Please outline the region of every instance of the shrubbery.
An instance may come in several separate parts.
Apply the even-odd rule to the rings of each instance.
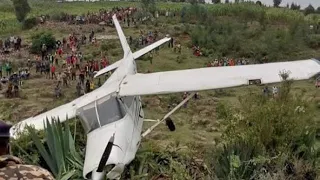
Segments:
[[[54,36],[50,33],[46,32],[41,32],[36,34],[31,37],[32,41],[32,45],[30,51],[32,53],[36,54],[41,52],[42,45],[45,44],[47,46],[48,50],[53,49],[55,46],[56,41]]]
[[[37,25],[37,19],[34,17],[30,18],[29,18],[24,21],[22,27],[24,30],[30,29]]]
[[[314,119],[315,115],[313,104],[302,100],[302,96],[294,96],[290,94],[291,81],[285,81],[280,88],[280,93],[279,98],[275,99],[258,94],[254,95],[250,94],[240,98],[240,104],[239,108],[233,108],[229,107],[227,112],[226,107],[221,105],[217,111],[221,111],[220,115],[223,119],[224,129],[221,143],[209,151],[208,161],[212,170],[219,179],[256,179],[260,177],[270,178],[282,177],[279,179],[285,179],[289,178],[298,179],[316,179],[316,175],[319,173],[320,157],[320,147],[315,146],[319,140],[316,139],[316,132],[319,131],[318,122]]]
[[[318,32],[309,30],[309,24],[315,24],[314,20],[305,20],[302,13],[286,9],[281,10],[277,8],[268,8],[259,6],[252,4],[241,3],[239,4],[222,5],[218,4],[214,6],[207,7],[199,4],[185,6],[181,11],[181,21],[189,24],[183,28],[184,33],[188,31],[192,39],[192,43],[201,47],[202,51],[205,56],[218,58],[224,56],[239,58],[243,57],[259,61],[264,57],[269,61],[290,60],[300,58],[307,58],[300,54],[301,51],[305,51],[309,48],[315,49],[319,48],[320,40],[315,33]],[[190,23],[196,25],[190,26]],[[318,26],[314,25],[316,30]]]
[[[50,19],[54,21],[66,21],[68,17],[68,14],[64,12],[56,12],[50,16]]]

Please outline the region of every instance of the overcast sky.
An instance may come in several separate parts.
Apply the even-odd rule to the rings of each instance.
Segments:
[[[281,6],[286,6],[287,3],[289,3],[289,5],[293,2],[297,4],[301,5],[302,8],[304,8],[308,6],[310,4],[311,4],[316,8],[320,6],[320,0],[282,0]],[[269,5],[273,5],[273,0],[259,0],[263,3]],[[232,2],[234,2],[234,0],[229,0]],[[258,0],[251,0],[255,2]],[[205,1],[210,1],[211,3],[211,0],[207,0]],[[226,0],[222,0],[223,3]]]

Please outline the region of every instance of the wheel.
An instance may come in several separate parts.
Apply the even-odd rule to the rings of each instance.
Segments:
[[[165,120],[166,122],[166,124],[170,131],[175,131],[176,128],[175,127],[174,123],[170,117],[169,117]]]

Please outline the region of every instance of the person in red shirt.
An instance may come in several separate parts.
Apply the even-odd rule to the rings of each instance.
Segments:
[[[56,68],[52,63],[51,70],[51,76],[52,80],[53,78],[57,79],[56,75],[55,74]]]
[[[99,65],[97,61],[94,62],[93,70],[95,71],[99,71]]]
[[[105,57],[105,55],[101,60],[101,69],[105,68],[107,65],[107,61]]]
[[[57,53],[60,57],[61,59],[62,57],[63,52],[61,47],[59,47],[57,51]]]
[[[75,65],[77,61],[77,59],[75,55],[72,55],[72,57],[71,61],[72,65]]]

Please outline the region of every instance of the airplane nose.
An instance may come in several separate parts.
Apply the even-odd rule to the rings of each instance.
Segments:
[[[86,156],[85,159],[83,172],[83,176],[87,178],[91,178],[93,172],[102,167],[113,164],[116,166],[124,161],[125,155],[124,148],[125,150],[126,145],[125,143],[121,144],[116,144],[122,141],[116,141],[117,136],[113,127],[108,126],[104,126],[91,132],[87,134]]]

